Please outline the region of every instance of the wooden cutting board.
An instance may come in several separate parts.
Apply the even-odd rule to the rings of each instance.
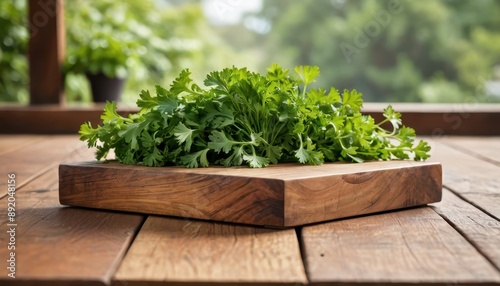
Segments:
[[[180,167],[147,167],[121,164],[116,162],[86,162],[61,164],[59,168],[59,193],[60,203],[65,205],[202,219],[277,227],[288,227],[347,217],[421,205],[440,201],[442,189],[442,169],[440,163],[405,161],[378,161],[361,163],[329,163],[318,166],[295,164],[280,164],[258,169],[243,167],[215,167],[191,169]]]

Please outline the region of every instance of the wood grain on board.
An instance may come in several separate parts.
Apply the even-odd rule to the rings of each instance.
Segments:
[[[500,274],[474,247],[442,218],[429,207],[422,207],[413,209],[343,220],[306,227],[302,228],[302,243],[307,274],[311,283],[327,283],[342,282],[346,284],[367,283],[409,284],[424,283],[500,283]]]
[[[149,216],[130,248],[114,278],[114,285],[155,285],[175,283],[206,283],[215,285],[237,283],[262,283],[299,284],[307,282],[296,234],[294,229],[280,230],[257,227],[243,226],[194,220]]]
[[[67,205],[186,217],[240,223],[281,227],[293,226],[357,215],[426,204],[439,201],[441,197],[441,166],[436,163],[405,161],[386,161],[388,162],[344,163],[325,164],[321,166],[314,166],[295,164],[280,164],[258,169],[245,167],[233,168],[218,167],[191,169],[179,167],[150,167],[125,165],[114,162],[106,163],[87,162],[62,164],[60,168],[60,202]]]
[[[109,285],[110,280],[127,248],[143,220],[143,216],[137,215],[62,207],[58,201],[58,179],[57,166],[52,166],[48,170],[18,189],[15,195],[16,202],[15,235],[16,279],[7,276],[9,270],[5,266],[0,269],[0,285],[39,285],[43,286],[64,285]],[[0,202],[0,227],[2,234],[7,232],[7,198],[3,198]],[[91,151],[86,149],[81,150],[67,154],[66,160],[88,160],[93,156]],[[5,258],[9,257],[10,251],[7,247],[9,237],[0,234],[0,245],[5,246],[0,248],[0,257]]]
[[[464,199],[499,219],[500,219],[500,166],[496,165],[477,157],[473,154],[460,149],[455,148],[442,142],[438,139],[433,140],[429,140],[432,147],[430,160],[442,163],[443,167],[443,185]]]

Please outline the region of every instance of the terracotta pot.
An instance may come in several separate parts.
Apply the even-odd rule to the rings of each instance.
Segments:
[[[110,78],[103,74],[102,73],[96,74],[87,73],[86,75],[90,83],[92,93],[93,101],[95,102],[99,102],[114,101],[118,102],[120,100],[123,89],[124,84],[126,80],[125,78]]]

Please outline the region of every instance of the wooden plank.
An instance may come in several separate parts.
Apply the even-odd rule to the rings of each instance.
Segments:
[[[500,184],[500,167],[480,159],[469,153],[463,152],[439,141],[439,139],[432,139],[428,141],[432,147],[430,160],[436,162],[441,162],[443,166],[443,184],[462,198],[499,219],[500,219]]]
[[[466,153],[470,153],[482,160],[487,161],[500,166],[500,137],[457,137],[444,137],[440,139],[440,141],[456,149],[459,149]]]
[[[71,136],[43,137],[39,140],[35,141],[30,145],[12,152],[6,153],[0,155],[0,174],[16,173],[17,182],[17,186],[20,187],[46,170],[51,167],[65,161],[66,157],[77,149],[86,148],[84,143],[79,141],[77,136],[73,135]],[[6,180],[0,180],[0,198],[6,195]],[[88,160],[93,157],[87,157]]]
[[[63,207],[58,203],[58,193],[57,189],[58,179],[57,167],[53,166],[50,170],[17,190],[15,196],[16,200],[15,243],[16,272],[15,279],[8,277],[9,269],[2,267],[0,271],[0,285],[38,285],[42,286],[63,285],[109,285],[110,280],[133,237],[143,221],[143,216]],[[7,232],[6,198],[1,200],[0,221],[2,233]],[[7,259],[11,250],[7,249],[8,239],[7,235],[0,235],[0,258]],[[71,155],[67,160],[80,160],[92,154],[84,149]]]
[[[62,65],[65,55],[65,37],[64,14],[64,0],[28,0],[29,26],[29,33],[30,35],[28,53],[28,57],[30,84],[30,104],[34,105],[39,104],[60,103],[63,95],[63,78]]]
[[[91,122],[94,127],[103,122],[99,119],[104,109],[104,104],[94,104],[87,106],[70,106],[48,105],[24,107],[4,106],[0,106],[0,122],[9,122],[9,124],[0,124],[0,133],[11,134],[20,134],[24,133],[37,134],[76,134],[81,126],[84,122]],[[119,106],[117,112],[123,116],[126,116],[131,113],[139,110],[135,108],[123,106]]]
[[[293,229],[283,230],[278,230],[173,218],[150,216],[147,220],[134,241],[114,278],[114,285],[153,285],[177,283],[182,284],[224,284],[251,283],[268,284],[277,283],[282,284],[307,283],[296,234]]]
[[[443,217],[456,229],[463,235],[486,257],[492,262],[499,271],[500,269],[500,222],[461,199],[448,190],[443,190],[443,201],[431,206],[435,211]]]
[[[170,167],[158,168],[120,164],[115,162],[105,163],[92,162],[61,164],[60,169],[60,202],[68,205],[166,215],[280,227],[294,226],[338,218],[413,206],[439,201],[441,197],[441,168],[440,164],[409,161],[388,161],[390,162],[342,163],[334,163],[315,166],[296,164],[279,164],[259,169],[244,167],[231,168],[217,167],[191,169],[180,167]]]
[[[42,138],[41,136],[29,135],[0,135],[0,155],[20,149],[31,144],[33,144],[37,141],[41,140]]]
[[[416,283],[449,284],[472,283],[500,283],[500,273],[457,232],[429,207],[422,207],[413,209],[345,220],[305,227],[302,231],[302,240],[307,274],[311,283],[341,283],[348,285],[363,283],[369,284],[401,284],[412,285]]]

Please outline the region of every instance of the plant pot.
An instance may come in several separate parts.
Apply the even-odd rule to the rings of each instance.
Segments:
[[[124,84],[126,80],[125,78],[110,78],[105,75],[101,73],[97,74],[85,73],[90,83],[93,101],[96,102],[100,102],[113,101],[117,102],[120,100],[123,89]]]

